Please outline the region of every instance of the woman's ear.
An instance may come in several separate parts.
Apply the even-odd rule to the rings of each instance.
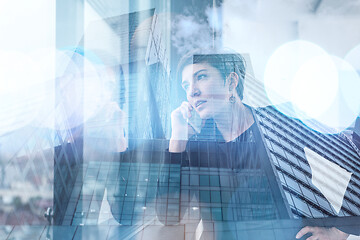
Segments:
[[[229,87],[229,91],[230,91],[234,90],[237,86],[239,82],[239,77],[237,73],[235,72],[231,72],[228,77],[227,79],[228,81]]]

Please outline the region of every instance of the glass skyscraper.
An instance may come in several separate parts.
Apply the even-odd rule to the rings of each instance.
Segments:
[[[272,107],[256,109],[256,114],[258,118],[258,123],[263,135],[269,154],[269,158],[274,166],[292,213],[295,218],[303,217],[314,218],[318,218],[332,216],[357,216],[360,214],[359,209],[359,186],[359,173],[358,169],[360,161],[360,157],[357,149],[355,149],[344,135],[329,135],[321,134],[312,130],[298,120],[289,118]],[[340,212],[336,213],[333,208],[318,189],[312,184],[312,172],[304,151],[305,146],[311,149],[316,153],[352,173],[352,178],[348,186]],[[335,174],[332,178],[336,178]]]
[[[186,158],[167,153],[168,141],[164,139],[129,139],[129,149],[123,153],[118,153],[106,161],[91,161],[83,165],[84,178],[77,181],[78,190],[73,193],[72,210],[67,210],[66,225],[89,225],[121,226],[129,232],[127,236],[134,236],[147,227],[164,226],[165,229],[176,229],[184,227],[181,232],[190,239],[195,235],[200,221],[206,226],[211,226],[206,234],[219,239],[226,236],[230,238],[239,238],[246,235],[247,230],[242,227],[252,223],[265,224],[257,229],[258,234],[269,233],[269,239],[282,238],[287,234],[276,229],[277,221],[286,220],[284,226],[299,230],[306,219],[322,219],[318,222],[322,227],[324,219],[331,217],[350,217],[359,215],[359,178],[357,168],[360,159],[357,148],[345,134],[327,135],[316,132],[297,119],[288,117],[272,106],[251,108],[255,120],[253,133],[246,142],[257,141],[256,151],[260,157],[260,168],[236,168],[227,160],[226,151],[220,147],[219,134],[215,128],[214,122],[210,121],[203,127],[204,134],[189,142],[189,147],[196,149],[196,156],[190,155]],[[314,172],[309,163],[309,156],[304,152],[306,148],[351,173],[352,177],[346,189],[341,208],[338,212],[320,188],[314,185],[312,178]],[[260,83],[247,78],[244,86],[248,88],[247,105],[261,105],[264,98]],[[242,166],[250,163],[256,159],[249,158]],[[354,219],[344,218],[344,222],[353,223]],[[257,236],[256,231],[248,236]],[[297,231],[290,231],[293,237]],[[336,174],[329,178],[336,179]],[[338,223],[333,226],[342,226]]]

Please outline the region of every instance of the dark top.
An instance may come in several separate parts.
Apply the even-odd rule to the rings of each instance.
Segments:
[[[167,152],[165,158],[165,163],[177,163],[184,167],[208,167],[219,168],[242,169],[260,169],[260,158],[258,154],[258,150],[260,141],[255,141],[255,133],[256,123],[249,127],[246,131],[233,141],[225,142],[216,127],[214,129],[215,134],[209,135],[208,127],[204,127],[205,134],[203,130],[199,135],[196,135],[189,139],[185,152],[181,153],[171,153]]]
[[[165,163],[178,164],[181,166],[181,175],[182,181],[179,187],[181,192],[180,211],[180,221],[186,217],[186,211],[191,205],[191,199],[197,199],[200,205],[205,204],[210,209],[211,213],[207,215],[206,210],[200,210],[201,214],[200,217],[205,220],[224,221],[243,221],[256,220],[275,219],[279,218],[278,210],[274,203],[274,197],[270,188],[269,179],[261,163],[262,155],[259,149],[263,148],[262,141],[257,138],[258,129],[255,123],[246,130],[246,131],[233,141],[229,142],[225,142],[215,126],[206,125],[200,134],[189,139],[185,152],[181,153],[171,153],[167,151],[164,159]],[[165,174],[159,182],[159,189],[158,196],[163,200],[165,195],[172,199],[175,194],[166,188],[168,175]],[[162,221],[161,215],[165,215],[161,209],[158,208],[159,220]],[[216,208],[220,212],[211,212]],[[167,192],[162,192],[164,188]]]

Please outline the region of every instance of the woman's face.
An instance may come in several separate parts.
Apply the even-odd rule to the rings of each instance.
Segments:
[[[228,100],[231,95],[228,82],[224,80],[221,74],[217,69],[206,63],[199,63],[197,64],[192,64],[188,65],[183,69],[182,76],[182,87],[186,92],[188,101],[199,114],[202,119],[206,119],[221,115],[222,114],[226,114],[228,110],[229,102]]]

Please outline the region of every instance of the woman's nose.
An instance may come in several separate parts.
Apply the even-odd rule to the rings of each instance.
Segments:
[[[189,93],[188,94],[192,97],[199,96],[201,93],[199,89],[196,87],[198,86],[192,85],[189,90]]]

